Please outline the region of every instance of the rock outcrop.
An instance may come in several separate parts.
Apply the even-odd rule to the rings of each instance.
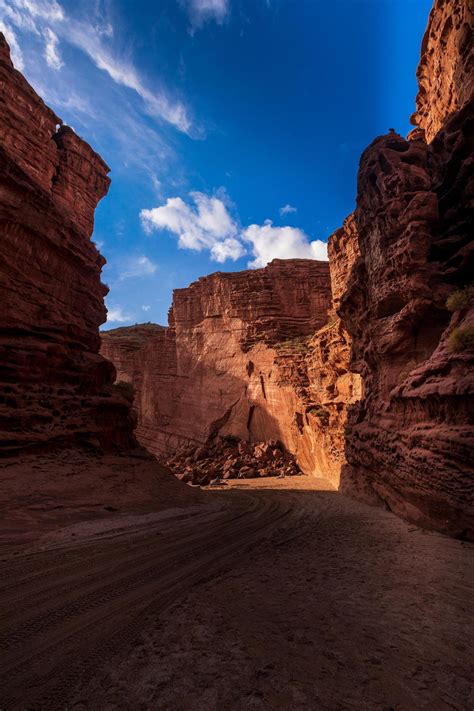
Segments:
[[[101,268],[105,261],[91,240],[95,207],[109,188],[108,168],[99,156],[49,109],[12,64],[7,43],[0,34],[0,227],[2,238],[0,258],[0,452],[5,455],[34,447],[50,447],[52,443],[80,442],[105,447],[128,447],[133,441],[133,424],[129,403],[117,393],[113,385],[115,374],[113,366],[99,354],[100,342],[99,327],[105,320],[104,296],[108,290],[100,281]]]
[[[344,430],[348,405],[360,398],[360,375],[348,373],[349,351],[348,337],[332,307],[329,282],[342,286],[358,253],[353,221],[350,217],[332,239],[350,244],[345,259],[333,261],[337,274],[330,274],[328,263],[306,260],[275,260],[263,269],[230,274],[219,273],[200,279],[188,288],[175,291],[167,329],[151,324],[116,329],[102,333],[102,354],[115,364],[118,381],[133,383],[138,420],[137,435],[140,442],[161,459],[169,461],[176,474],[197,447],[216,448],[214,470],[220,458],[218,443],[225,437],[233,437],[247,444],[281,441],[285,451],[293,454],[300,469],[305,473],[325,477],[337,485],[344,458]],[[261,458],[258,473],[276,472]]]
[[[213,443],[224,436],[234,436],[247,443],[279,440],[294,455],[301,470],[338,481],[342,447],[321,445],[324,438],[342,437],[348,385],[344,365],[348,360],[348,351],[338,319],[327,325],[331,306],[329,267],[327,263],[308,260],[275,260],[263,269],[230,274],[218,273],[201,279],[187,288],[175,291],[167,329],[157,326],[122,328],[102,333],[102,354],[116,364],[118,380],[132,382],[136,390],[135,401],[138,417],[137,438],[151,451],[161,458],[168,458],[178,450]],[[337,341],[341,346],[338,357],[333,352],[328,359],[329,344]],[[311,386],[308,376],[308,367],[318,371],[318,381]],[[318,364],[327,369],[327,377],[319,371]],[[321,339],[314,336],[316,330],[322,334]]]
[[[417,72],[419,87],[416,103],[416,111],[411,118],[412,123],[425,134],[427,143],[431,142],[441,129],[449,116],[460,109],[472,97],[474,89],[474,46],[473,39],[474,7],[470,0],[436,0],[430,14],[427,28],[422,42],[420,63]]]
[[[351,368],[362,375],[364,398],[351,409],[345,440],[347,464],[342,471],[341,490],[368,501],[380,498],[395,512],[422,525],[458,535],[472,534],[474,432],[472,424],[474,385],[474,312],[468,284],[473,274],[472,210],[474,187],[467,175],[472,174],[473,146],[466,126],[473,120],[472,106],[468,105],[448,119],[444,127],[429,146],[420,140],[408,142],[393,133],[375,140],[362,156],[359,174],[356,219],[361,257],[355,266],[338,310],[352,340]],[[452,315],[446,300],[457,289],[459,306]],[[460,334],[460,344],[452,341]]]
[[[356,210],[329,239],[329,270],[318,264],[316,279],[309,262],[275,262],[262,270],[231,275],[213,275],[175,293],[168,330],[157,327],[137,346],[134,328],[104,334],[103,353],[117,364],[123,378],[135,382],[139,423],[138,436],[155,454],[164,455],[231,435],[248,442],[280,440],[304,472],[327,477],[345,493],[375,504],[383,503],[404,518],[453,535],[473,536],[473,435],[474,346],[472,205],[474,201],[472,136],[474,132],[472,13],[468,0],[437,0],[431,13],[421,52],[417,109],[411,120],[417,127],[406,140],[393,131],[375,140],[361,157]],[[291,277],[297,264],[300,271],[298,278]]]
[[[341,490],[368,501],[382,501],[402,516],[425,526],[458,536],[473,536],[474,490],[472,453],[474,449],[474,314],[472,278],[474,273],[473,204],[474,127],[472,17],[467,0],[435,2],[423,42],[415,123],[425,131],[411,133],[409,142],[394,133],[376,139],[362,155],[358,179],[358,195],[355,216],[360,252],[338,310],[352,341],[351,369],[362,375],[364,398],[351,407],[345,441],[347,465],[342,469]]]

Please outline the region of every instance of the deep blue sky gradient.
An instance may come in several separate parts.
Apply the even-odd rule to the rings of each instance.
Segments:
[[[139,220],[140,209],[161,206],[167,198],[179,196],[186,200],[193,189],[210,195],[225,187],[234,218],[244,226],[270,219],[277,225],[289,224],[304,231],[309,239],[327,239],[354,207],[357,168],[361,152],[375,137],[393,128],[404,135],[410,130],[409,117],[415,107],[416,75],[421,41],[432,0],[229,0],[229,13],[221,24],[211,19],[193,30],[185,0],[108,0],[95,10],[113,26],[113,38],[107,40],[117,55],[128,60],[148,85],[162,88],[170,98],[184,102],[192,120],[191,136],[147,115],[134,91],[117,84],[78,47],[59,37],[63,67],[54,71],[39,60],[38,36],[13,26],[23,54],[24,72],[55,110],[102,155],[111,168],[112,187],[97,209],[94,237],[108,261],[103,278],[112,287],[107,304],[121,311],[123,320],[109,323],[108,327],[149,320],[165,324],[173,288],[185,286],[198,277],[219,270],[233,271],[247,267],[248,256],[221,264],[211,261],[209,253],[178,249],[176,237],[164,231],[146,235]],[[153,274],[123,278],[124,263],[144,254],[156,268]],[[88,18],[88,0],[80,4],[65,0],[61,4],[66,16]],[[278,209],[289,202],[298,211],[281,217]]]

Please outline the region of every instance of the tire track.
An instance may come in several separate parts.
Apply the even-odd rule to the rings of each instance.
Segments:
[[[50,551],[42,556],[47,568],[40,571],[35,555],[13,562],[9,578],[0,591],[0,610],[4,619],[1,643],[4,659],[0,681],[2,709],[38,708],[64,708],[71,691],[92,675],[103,661],[122,651],[147,624],[186,590],[213,575],[244,555],[272,530],[282,525],[292,509],[284,502],[256,493],[234,496],[232,503],[217,516],[215,510],[197,521],[165,521],[144,532],[139,529],[128,539],[121,535],[104,540]],[[79,546],[83,549],[80,556],[76,556]]]

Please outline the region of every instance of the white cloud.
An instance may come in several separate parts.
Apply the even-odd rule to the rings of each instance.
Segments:
[[[0,9],[5,17],[7,18],[20,29],[40,35],[40,31],[38,27],[38,22],[59,22],[65,19],[65,15],[63,9],[56,0],[0,0]]]
[[[0,30],[4,35],[10,47],[11,53],[11,57],[15,68],[21,71],[24,69],[24,64],[23,55],[19,44],[16,36],[14,32],[9,25],[5,24],[1,19],[0,22]]]
[[[123,323],[131,321],[133,317],[129,314],[125,312],[121,306],[112,306],[107,308],[107,324],[112,323]]]
[[[173,125],[181,131],[187,133],[191,130],[191,122],[187,115],[186,107],[180,102],[173,102],[162,92],[152,92],[146,87],[134,66],[130,63],[113,54],[104,44],[102,40],[103,35],[99,33],[96,29],[85,23],[77,22],[72,22],[63,30],[64,38],[87,54],[94,63],[98,69],[106,72],[115,83],[121,85],[134,91],[140,96],[144,103],[146,112],[153,117],[162,119]]]
[[[295,213],[297,212],[297,208],[290,205],[291,204],[286,204],[286,205],[280,208],[279,210],[280,216],[283,216],[288,214]]]
[[[148,312],[150,310],[151,306],[149,305],[142,305],[141,307],[143,311]]]
[[[162,184],[160,180],[154,172],[151,173],[151,178],[154,190],[157,195],[160,196],[162,192]]]
[[[304,232],[298,228],[288,227],[274,227],[271,221],[267,220],[263,226],[254,224],[249,226],[243,233],[243,239],[252,245],[252,252],[255,258],[248,266],[252,268],[263,267],[275,258],[283,259],[298,258],[327,260],[327,245],[320,240],[310,241]]]
[[[178,246],[183,249],[189,249],[197,251],[208,249],[212,260],[222,263],[229,259],[236,260],[250,251],[254,259],[247,264],[251,268],[263,267],[274,258],[286,259],[301,258],[327,260],[327,245],[320,240],[310,241],[306,234],[300,229],[292,227],[274,227],[271,221],[267,220],[263,225],[251,225],[245,229],[241,228],[238,222],[230,214],[227,207],[229,200],[223,191],[211,197],[199,192],[192,192],[191,197],[195,206],[188,205],[181,197],[169,198],[163,206],[141,210],[140,217],[144,230],[149,233],[155,230],[167,230],[178,237]]]
[[[167,96],[163,90],[151,90],[146,84],[133,64],[120,56],[109,46],[114,34],[112,25],[106,21],[95,22],[78,20],[73,15],[67,17],[62,7],[56,0],[0,0],[0,12],[16,27],[22,31],[46,36],[45,56],[49,66],[57,69],[61,60],[57,51],[57,45],[60,39],[78,48],[88,56],[97,68],[107,73],[114,82],[133,91],[142,99],[145,112],[154,118],[166,121],[184,133],[190,133],[192,126],[186,107],[182,102],[173,100]],[[17,50],[16,38],[12,39],[11,28],[8,28],[15,62],[16,51],[16,67],[23,69],[23,65],[18,58],[22,56]]]
[[[54,83],[57,85],[53,87],[51,82],[44,82],[44,73],[41,69],[41,78],[37,80],[36,75],[31,76],[31,71],[29,79],[36,91],[47,104],[53,106],[56,111],[65,110],[78,115],[79,119],[86,117],[96,120],[98,116],[97,107],[93,107],[90,100],[84,96],[79,94],[70,85],[68,93],[61,91],[61,87],[67,85],[62,83],[61,79]]]
[[[152,262],[147,256],[142,255],[137,257],[128,257],[122,262],[121,266],[119,279],[122,280],[129,278],[134,278],[146,276],[149,276],[155,273],[157,269],[157,265]]]
[[[238,238],[238,226],[229,213],[223,200],[215,196],[211,197],[199,192],[194,192],[190,194],[194,203],[194,207],[187,204],[179,197],[169,198],[164,205],[156,208],[141,210],[140,217],[144,230],[149,233],[155,230],[167,230],[178,236],[178,244],[180,248],[199,251],[207,249],[211,252],[211,258],[220,263],[230,259],[234,261],[245,254],[245,250]]]
[[[50,28],[46,28],[44,33],[45,37],[45,44],[44,55],[47,63],[52,69],[59,70],[64,65],[58,50],[59,41],[57,36]]]
[[[183,0],[188,9],[191,23],[191,31],[193,32],[203,26],[206,22],[213,21],[221,25],[227,17],[230,11],[230,7],[229,0]]]
[[[65,14],[60,4],[55,0],[12,0],[13,5],[21,12],[22,11],[29,13],[32,17],[44,19],[50,22],[61,21],[65,19]]]

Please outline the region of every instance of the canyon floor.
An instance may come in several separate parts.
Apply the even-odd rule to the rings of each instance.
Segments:
[[[177,506],[156,512],[116,513],[45,531],[39,543],[17,538],[13,548],[4,540],[0,586],[2,625],[1,709],[95,710],[128,709],[227,711],[245,709],[414,711],[472,709],[472,579],[470,575],[473,545],[419,529],[380,509],[370,508],[339,495],[325,482],[305,477],[236,481],[225,487],[201,492],[179,484],[183,497]]]

